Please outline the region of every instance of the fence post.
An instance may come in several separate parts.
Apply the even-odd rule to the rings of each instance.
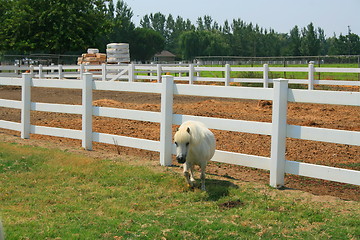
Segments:
[[[63,79],[64,77],[63,69],[62,65],[58,65],[58,77],[59,79]]]
[[[154,62],[150,62],[150,66],[151,64],[150,69],[148,73],[148,76],[152,77],[153,75],[153,71],[152,67],[156,64]],[[151,77],[150,79],[152,79]]]
[[[195,71],[194,64],[189,64],[189,83],[191,86],[194,82],[194,73]]]
[[[263,67],[264,67],[263,74],[263,86],[264,88],[268,88],[269,80],[269,68],[268,64],[264,64]]]
[[[106,63],[102,63],[102,81],[106,81],[107,79],[106,80],[107,72],[107,67],[106,69],[107,64]]]
[[[40,64],[39,67],[39,79],[40,79],[44,78],[43,65]]]
[[[82,87],[82,135],[83,133],[82,140],[82,147],[87,150],[92,150],[92,89],[93,77],[91,73],[84,73],[83,75],[82,82],[83,86]]]
[[[314,64],[312,63],[310,63],[308,69],[309,67],[308,76],[308,90],[313,90],[314,88],[314,75],[315,71]]]
[[[129,78],[129,82],[134,82],[135,78],[135,65],[131,63],[128,67],[129,67],[128,72]]]
[[[54,63],[51,63],[51,72],[50,70],[51,74],[50,72],[51,78],[51,79],[55,78],[53,76],[55,71],[54,70],[54,65],[55,67]]]
[[[29,70],[32,78],[33,77],[35,76],[34,69],[34,65],[30,65],[29,67],[30,69]]]
[[[197,71],[196,74],[197,77],[201,77],[200,72],[201,71]],[[197,65],[198,68],[200,66],[198,62]]]
[[[21,138],[26,139],[30,138],[30,120],[31,100],[31,74],[29,73],[25,73],[23,74],[22,75],[22,100],[21,105],[22,103],[21,110]]]
[[[83,78],[83,74],[85,73],[85,66],[82,62],[79,67],[80,76],[80,80],[84,79]]]
[[[182,77],[182,73],[180,69],[178,75],[179,73],[179,77]],[[179,63],[179,67],[182,67],[182,64],[184,63],[180,62]],[[176,77],[176,72],[175,75]]]
[[[271,152],[270,175],[270,185],[273,187],[280,188],[284,186],[285,164],[286,138],[287,120],[288,84],[288,80],[282,79],[274,79],[274,92],[272,114],[272,123],[271,146]]]
[[[15,68],[14,72],[17,76],[19,74],[19,70],[17,69],[21,66],[20,65],[16,63],[14,64]]]
[[[174,76],[167,75],[162,77],[161,105],[161,111],[160,134],[160,164],[163,166],[170,166],[172,163],[172,132],[173,110],[173,90]]]
[[[157,82],[160,83],[161,81],[162,68],[161,64],[157,64]]]
[[[231,77],[230,75],[231,73],[231,69],[230,64],[226,64],[225,67],[225,86],[230,86]]]

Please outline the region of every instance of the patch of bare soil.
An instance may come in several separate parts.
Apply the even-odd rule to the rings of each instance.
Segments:
[[[272,112],[272,101],[257,101],[183,96],[174,96],[174,113],[202,116],[265,122],[271,122]],[[348,106],[288,103],[288,124],[354,131],[360,131],[360,108]],[[287,139],[287,159],[297,161],[356,170],[360,170],[360,147],[348,145],[327,143],[293,139]],[[213,130],[217,140],[217,149],[222,150],[269,157],[270,153],[270,137],[262,135]],[[94,91],[93,105],[110,107],[151,111],[160,111],[160,96],[156,94],[146,94],[106,91]],[[154,140],[159,140],[159,124],[155,123],[100,117],[93,117],[93,131],[98,132],[143,138]],[[356,186],[291,175],[286,175],[286,187],[306,191],[318,195],[329,195],[349,200],[360,201],[360,187]],[[268,184],[270,174],[266,171],[231,165],[211,162],[207,170],[208,174],[244,181]],[[74,129],[81,129],[81,116],[77,115],[40,112],[31,112],[31,124]],[[81,92],[76,90],[48,89],[32,88],[32,101],[39,102],[74,104],[81,104]],[[98,143],[94,143],[94,151],[105,155],[110,152],[117,154],[131,156],[137,156],[147,161],[157,162],[159,158],[159,153]],[[74,148],[81,148],[81,142],[76,140],[38,135],[32,135],[31,139],[48,144],[49,142]],[[20,122],[20,111],[6,108],[0,108],[0,119],[4,120]],[[0,88],[1,98],[19,100],[21,96],[20,88]],[[0,134],[20,135],[16,132],[0,129]],[[174,133],[177,126],[173,126]]]

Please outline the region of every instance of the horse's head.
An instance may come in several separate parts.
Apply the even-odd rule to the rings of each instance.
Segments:
[[[188,152],[190,145],[191,136],[190,133],[190,128],[185,128],[187,129],[181,128],[175,133],[174,139],[176,147],[176,153],[177,151],[176,157],[176,161],[177,159],[178,163],[185,163]]]

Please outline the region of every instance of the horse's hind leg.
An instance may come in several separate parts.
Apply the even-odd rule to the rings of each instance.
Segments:
[[[206,191],[205,182],[206,175],[205,173],[206,165],[202,165],[204,166],[201,166],[201,178],[200,176],[201,180],[201,189],[202,191]]]

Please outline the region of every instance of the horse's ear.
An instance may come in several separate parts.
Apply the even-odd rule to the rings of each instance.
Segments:
[[[188,126],[187,131],[190,135],[190,128]]]

